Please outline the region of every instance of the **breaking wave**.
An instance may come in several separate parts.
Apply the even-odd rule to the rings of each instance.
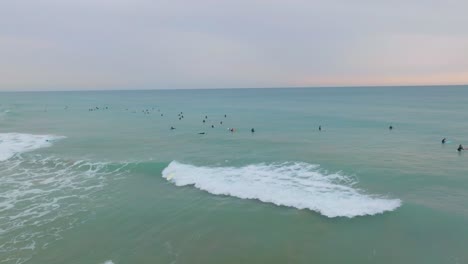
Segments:
[[[363,191],[352,186],[357,182],[351,177],[337,173],[333,174],[324,173],[319,166],[302,162],[289,163],[255,164],[242,167],[200,167],[172,161],[162,172],[162,176],[178,186],[192,185],[200,189],[216,195],[227,195],[244,199],[254,199],[281,206],[293,207],[299,209],[308,209],[329,217],[350,217],[379,214],[389,211],[393,211],[401,205],[401,199],[390,199],[382,196],[367,194]]]
[[[64,138],[63,136],[47,135],[37,135],[17,133],[0,133],[0,161],[4,161],[9,159],[16,155],[21,153],[28,152],[41,148],[46,147],[50,147],[53,141]]]

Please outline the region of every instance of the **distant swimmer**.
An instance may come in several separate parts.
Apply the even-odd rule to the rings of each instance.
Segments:
[[[205,116],[205,120],[206,119],[209,117]]]
[[[255,133],[255,129],[253,127],[251,130],[251,133]]]
[[[234,132],[236,130],[234,128],[230,128],[229,130],[230,132]]]
[[[321,126],[319,126],[319,131],[321,131]]]
[[[205,123],[207,121],[204,120],[201,122]]]
[[[214,125],[211,125],[211,128],[214,128]]]
[[[458,148],[457,149],[458,152],[462,152],[460,151],[464,150],[464,147],[460,144]]]
[[[393,126],[391,124],[389,127],[389,130],[392,130],[393,128]]]
[[[220,121],[220,125],[224,124],[222,123],[224,122]]]
[[[443,138],[441,142],[443,143],[441,144],[445,144],[446,142],[446,138]]]
[[[175,129],[172,125],[170,129],[173,130]]]
[[[225,113],[224,117],[226,118],[227,116]]]

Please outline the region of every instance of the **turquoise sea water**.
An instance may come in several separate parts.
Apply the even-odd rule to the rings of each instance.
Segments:
[[[468,154],[455,151],[459,143],[468,146],[468,86],[452,87],[420,87],[208,90],[0,93],[0,263],[342,263],[468,263]],[[442,146],[441,139],[445,137],[451,142]]]

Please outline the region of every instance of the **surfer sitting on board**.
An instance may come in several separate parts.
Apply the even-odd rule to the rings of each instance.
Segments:
[[[463,146],[460,144],[457,150],[457,151],[462,152],[460,151],[464,150]]]

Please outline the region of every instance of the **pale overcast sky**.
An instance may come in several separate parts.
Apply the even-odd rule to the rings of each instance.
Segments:
[[[453,84],[468,84],[468,0],[267,0],[236,0],[230,1],[210,0],[0,0],[0,90],[150,89],[198,88],[292,87],[303,86]]]

